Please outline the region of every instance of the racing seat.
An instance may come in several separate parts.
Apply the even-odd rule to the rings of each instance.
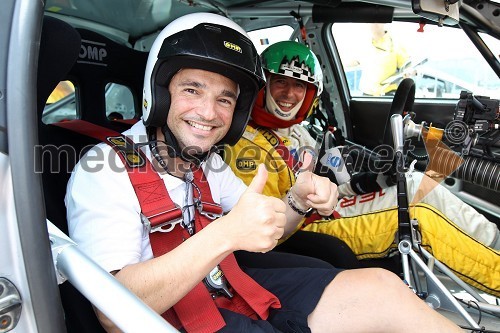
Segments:
[[[81,105],[80,119],[121,132],[127,129],[140,118],[142,108],[141,105],[144,74],[148,53],[139,51],[118,43],[98,33],[84,29],[76,29],[83,40],[80,49],[79,58],[67,76],[76,78],[80,93],[78,98]],[[110,105],[109,100],[113,99],[112,92],[107,87],[112,83],[122,85],[128,88],[133,98],[133,110],[126,112],[135,114],[134,119],[117,119],[117,117],[110,119],[109,114],[113,113],[120,117],[120,107],[124,105]]]
[[[134,50],[89,30],[74,28],[60,20],[46,16],[44,20],[39,61],[38,96],[39,141],[42,146],[41,153],[41,164],[47,212],[47,217],[59,228],[67,234],[66,216],[64,198],[67,182],[75,165],[86,150],[99,142],[95,139],[90,138],[50,124],[44,124],[41,120],[47,98],[60,81],[67,80],[74,82],[77,89],[77,96],[73,100],[77,113],[68,119],[78,118],[95,124],[121,132],[129,128],[138,119],[132,119],[128,123],[110,120],[106,116],[106,84],[111,83],[118,83],[128,87],[134,97],[134,108],[138,114],[141,109],[140,103],[147,53]]]
[[[76,83],[79,99],[72,102],[79,107],[79,118],[122,132],[131,125],[126,123],[111,121],[106,117],[105,96],[105,87],[107,83],[114,82],[126,85],[136,97],[142,95],[142,83],[147,53],[133,50],[88,30],[77,29],[58,19],[46,15],[43,22],[38,68],[37,89],[37,106],[38,128],[40,148],[37,152],[39,156],[38,164],[41,171],[47,219],[68,235],[64,198],[67,183],[74,167],[85,151],[99,141],[41,121],[47,99],[60,81],[69,80]],[[59,285],[68,332],[89,333],[104,332],[96,317],[90,302],[68,282]],[[97,54],[97,64],[84,59],[89,53],[91,58]],[[140,110],[139,98],[135,98],[135,110]],[[95,44],[101,47],[93,54]]]
[[[68,24],[60,20],[46,16],[43,21],[38,70],[37,88],[38,92],[37,103],[39,126],[39,143],[43,148],[41,154],[42,179],[47,218],[63,231],[67,233],[66,215],[64,201],[65,188],[72,168],[76,163],[76,155],[71,153],[84,146],[83,139],[67,136],[56,128],[43,124],[41,120],[46,101],[59,82],[67,78],[67,74],[76,61],[80,50],[81,38],[78,32]],[[90,303],[72,286],[68,283],[64,283],[59,286],[68,332],[104,332],[97,320]],[[44,147],[61,147],[60,151],[51,149]]]

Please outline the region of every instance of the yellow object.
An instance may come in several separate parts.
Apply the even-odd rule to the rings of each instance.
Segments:
[[[284,197],[289,189],[295,182],[295,175],[289,168],[279,153],[262,132],[255,129],[248,124],[242,138],[233,146],[225,146],[224,161],[230,166],[234,173],[248,185],[257,173],[257,167],[261,164],[265,164],[268,171],[268,179],[263,191],[263,194],[280,198]],[[283,142],[286,146],[287,141]]]
[[[46,104],[50,104],[54,103],[67,96],[70,94],[74,93],[75,89],[75,88],[71,81],[61,81],[56,87],[53,91],[49,97],[46,102]]]
[[[456,275],[466,282],[477,288],[500,298],[500,252],[486,246],[474,239],[448,219],[432,206],[422,203],[418,203],[410,206],[410,217],[417,219],[419,224],[418,229],[422,237],[421,244],[440,261],[453,271]],[[334,236],[346,242],[359,259],[376,258],[383,258],[392,250],[397,248],[396,232],[398,227],[396,206],[388,209],[372,212],[363,215],[346,217],[325,221],[316,221],[304,227],[304,230],[318,232]]]
[[[432,123],[427,130],[423,132],[425,141],[427,142],[430,141],[441,141],[444,133],[444,129],[437,128],[432,126]]]
[[[373,96],[382,96],[389,92],[397,90],[398,82],[383,82],[387,79],[398,72],[409,58],[407,53],[403,48],[396,45],[387,33],[378,39],[372,40],[372,48],[369,53],[369,60],[362,62],[363,68],[360,80],[360,89],[365,94]]]
[[[500,297],[500,252],[494,250],[475,240],[448,219],[437,209],[427,204],[417,202],[410,205],[410,216],[417,219],[419,223],[419,230],[422,236],[422,243],[436,258],[447,266],[466,282],[490,294]],[[397,251],[397,242],[396,235],[398,227],[396,207],[390,207],[386,209],[374,211],[361,215],[343,217],[332,220],[319,220],[305,226],[303,230],[318,232],[334,236],[344,241],[354,252],[358,259],[379,258],[385,257],[392,251]],[[248,185],[255,175],[259,164],[265,163],[269,172],[268,180],[263,191],[265,195],[283,198],[295,181],[295,176],[272,144],[273,140],[266,139],[263,133],[248,125],[243,136],[235,146],[226,146],[224,154],[225,161],[232,169],[234,173]],[[288,141],[284,140],[285,146]]]

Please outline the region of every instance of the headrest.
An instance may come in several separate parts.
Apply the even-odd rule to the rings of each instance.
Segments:
[[[40,119],[47,99],[60,81],[64,80],[78,57],[80,50],[81,38],[78,32],[69,24],[61,20],[46,15],[43,20],[41,39],[38,63],[37,90],[37,107],[39,118]]]
[[[83,29],[77,29],[82,39],[80,51],[78,60],[71,70],[70,75],[77,80],[81,106],[84,111],[92,111],[92,113],[82,114],[82,119],[101,125],[107,122],[106,114],[105,97],[104,91],[107,84],[111,82],[118,83],[129,87],[132,91],[134,96],[142,96],[142,89],[144,74],[148,53],[136,50],[124,45],[118,43],[110,39],[105,36],[89,30]],[[141,112],[140,103],[139,99],[136,103],[136,111]]]

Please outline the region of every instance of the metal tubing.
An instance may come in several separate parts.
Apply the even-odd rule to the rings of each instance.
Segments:
[[[472,328],[480,328],[470,315],[460,304],[453,296],[450,292],[436,276],[427,266],[419,256],[412,250],[410,250],[409,255],[412,260],[414,260],[419,267],[424,273],[427,279],[427,286],[429,291],[429,295],[437,298],[443,306],[441,307],[451,310],[456,310]]]
[[[420,248],[420,251],[424,257],[428,260],[432,260],[434,266],[438,268],[442,272],[449,278],[462,288],[477,300],[481,302],[487,303],[486,300],[469,285],[460,279],[446,266],[439,261],[434,258],[428,251],[423,248]],[[432,270],[434,268],[429,268]]]
[[[264,8],[260,8],[256,7],[247,9],[248,8],[232,8],[227,10],[228,16],[235,18],[241,18],[264,17],[290,17],[290,13],[292,10],[296,11],[299,15],[304,16],[312,16],[312,6],[308,5],[301,5],[299,10],[299,6],[293,7],[284,7]]]
[[[111,275],[80,251],[75,243],[52,224],[48,221],[49,236],[53,254],[53,258],[57,273],[63,276],[62,282],[65,278],[94,305],[124,332],[151,332],[170,333],[178,331]]]

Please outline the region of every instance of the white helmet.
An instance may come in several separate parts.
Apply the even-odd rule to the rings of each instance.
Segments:
[[[153,44],[148,59],[145,74],[143,96],[143,121],[146,126],[165,127],[165,132],[170,130],[165,126],[170,106],[170,97],[168,86],[174,74],[182,68],[191,68],[207,70],[220,74],[234,81],[239,85],[240,91],[235,108],[232,123],[227,134],[218,144],[226,143],[235,144],[242,135],[249,118],[257,92],[265,85],[265,78],[262,68],[259,55],[245,31],[238,25],[229,19],[219,15],[208,13],[196,13],[183,16],[173,21],[162,30]],[[167,142],[173,146],[177,150],[177,142]],[[166,133],[166,140],[169,136],[174,140],[173,136]]]

